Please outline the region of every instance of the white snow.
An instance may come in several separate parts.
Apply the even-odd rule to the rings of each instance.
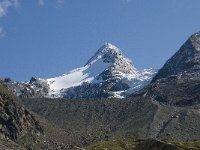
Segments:
[[[116,91],[118,92],[113,92],[114,96],[113,97],[115,98],[122,99],[126,96],[123,96],[124,91]]]
[[[106,47],[103,52],[108,50],[111,49],[117,52],[117,53],[121,53],[120,49],[114,45],[110,43],[105,43],[104,46]]]
[[[155,70],[151,68],[152,69],[145,69],[138,72],[136,72],[138,73],[134,75],[132,74],[128,74],[120,73],[119,75],[121,79],[122,84],[123,83],[126,83],[130,88],[124,91],[120,91],[114,92],[114,97],[117,98],[125,98],[126,96],[131,94],[139,90],[148,84],[149,84],[149,83],[157,72],[157,70]]]
[[[86,66],[73,70],[68,73],[58,77],[47,79],[47,83],[48,83],[50,87],[49,96],[54,95],[60,96],[59,95],[60,90],[65,89],[76,86],[78,86],[85,82],[89,83],[93,81],[97,75],[98,76],[101,73],[107,68],[111,65],[108,63],[104,63],[100,56],[96,60],[92,60],[94,61],[89,65],[86,65]]]

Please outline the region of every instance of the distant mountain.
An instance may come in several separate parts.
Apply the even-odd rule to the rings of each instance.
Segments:
[[[111,97],[119,98],[123,98],[127,96],[140,89],[149,83],[157,71],[153,69],[148,69],[139,71],[133,66],[131,61],[123,55],[120,49],[109,43],[107,43],[102,46],[88,62],[83,67],[73,70],[66,74],[62,76],[49,79],[46,80],[50,88],[48,96],[51,97],[77,98],[113,98]]]
[[[158,70],[150,69],[145,69],[140,71],[135,68],[130,60],[123,55],[120,49],[109,43],[107,43],[102,46],[88,62],[82,67],[71,71],[67,73],[57,77],[48,79],[32,78],[29,82],[25,82],[21,83],[10,81],[4,82],[2,79],[0,82],[5,85],[16,95],[20,97],[45,97],[56,98],[60,97],[72,99],[82,98],[80,99],[89,98],[122,98],[126,97],[134,92],[139,90],[148,84],[156,73]]]
[[[20,82],[12,81],[10,78],[0,79],[0,84],[8,89],[18,97],[36,97],[46,97],[48,93],[49,89],[49,85],[47,84],[46,80],[41,79],[32,77],[29,82]]]

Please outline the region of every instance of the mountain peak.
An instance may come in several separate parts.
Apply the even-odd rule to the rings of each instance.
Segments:
[[[108,69],[112,70],[110,71],[115,71],[117,70],[123,73],[134,74],[136,74],[138,72],[136,68],[133,66],[132,61],[124,56],[119,48],[110,43],[105,43],[104,45],[100,47],[96,53],[95,53],[93,57],[89,59],[85,66],[89,65],[89,66],[93,64],[101,62],[102,63],[109,65]]]
[[[88,62],[87,61],[86,65],[90,65],[97,61],[99,59],[104,59],[104,62],[109,63],[114,63],[114,62],[117,57],[122,55],[122,54],[121,50],[117,47],[110,43],[104,43],[106,44],[102,45],[94,55],[94,56],[90,58]]]
[[[114,45],[110,43],[107,43],[107,42],[98,50],[103,51],[113,51],[120,52],[120,49]]]

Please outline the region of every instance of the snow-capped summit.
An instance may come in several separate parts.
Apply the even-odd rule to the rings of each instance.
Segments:
[[[121,50],[115,46],[109,43],[107,43],[102,46],[86,64],[82,67],[71,71],[63,75],[58,77],[52,78],[46,80],[50,88],[48,96],[51,97],[55,97],[78,98],[87,98],[118,97],[122,98],[123,97],[130,94],[135,91],[138,90],[147,84],[151,79],[155,72],[155,70],[145,70],[146,73],[138,71],[132,64],[132,62],[122,54]]]
[[[108,63],[110,64],[110,68],[108,69],[111,69],[115,71],[118,70],[125,73],[136,74],[137,72],[136,68],[133,66],[132,61],[124,56],[119,48],[115,46],[110,43],[105,43],[95,54],[86,64],[85,66],[87,65],[91,65],[97,62],[97,61],[101,59],[104,63]]]
[[[95,62],[95,60],[102,59],[104,59],[105,63],[106,62],[114,63],[114,61],[117,57],[117,56],[121,55],[121,53],[120,49],[110,43],[106,43],[94,54],[93,58],[92,56],[90,60],[89,58],[89,61],[85,64],[88,65],[89,65]],[[106,58],[107,57],[109,58]]]
[[[142,88],[149,83],[157,71],[153,69],[147,69],[140,71],[133,66],[132,61],[125,57],[122,53],[120,49],[109,43],[107,43],[102,46],[98,50],[87,62],[84,66],[73,70],[68,72],[67,73],[57,77],[46,79],[35,78],[31,78],[30,82],[24,82],[20,83],[16,82],[9,82],[6,80],[0,80],[3,83],[19,97],[48,97],[55,98],[62,97],[71,99],[72,98],[76,99],[101,98],[123,98]]]

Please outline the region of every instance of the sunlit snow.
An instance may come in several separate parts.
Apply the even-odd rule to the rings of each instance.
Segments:
[[[73,70],[68,73],[63,75],[63,76],[47,79],[47,81],[50,86],[51,91],[50,91],[49,95],[56,95],[58,94],[60,90],[70,88],[68,87],[72,87],[80,85],[85,82],[89,83],[94,80],[96,76],[97,76],[101,73],[107,68],[111,65],[108,63],[104,63],[102,59],[99,56],[99,58],[93,61],[91,65],[87,65],[83,67]]]

